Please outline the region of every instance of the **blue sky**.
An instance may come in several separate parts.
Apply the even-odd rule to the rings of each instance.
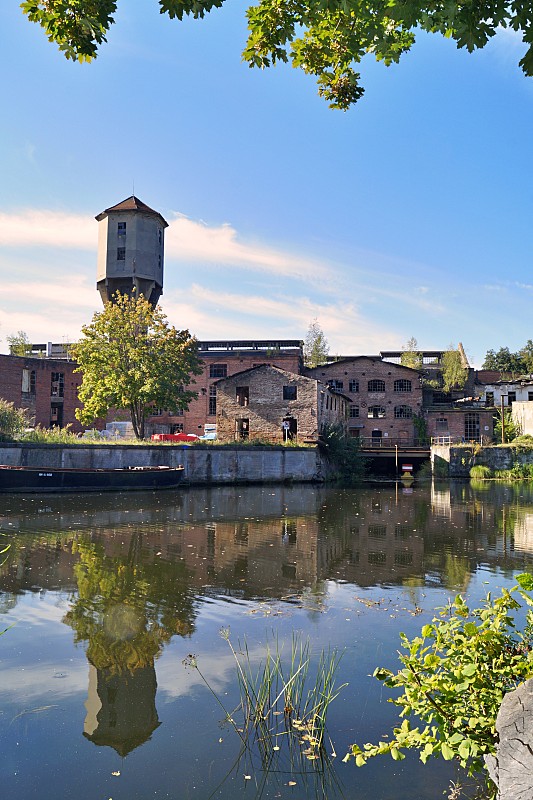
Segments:
[[[439,348],[461,341],[473,364],[480,366],[487,349],[508,346],[515,351],[533,336],[531,313],[533,297],[533,80],[525,78],[517,65],[524,48],[517,36],[503,31],[482,51],[470,56],[439,36],[421,35],[410,53],[389,69],[368,58],[361,67],[366,96],[348,113],[332,110],[318,97],[313,79],[288,66],[262,71],[249,69],[240,58],[246,35],[245,4],[234,2],[199,21],[173,21],[159,14],[156,1],[122,2],[108,41],[93,64],[68,63],[37,25],[27,22],[15,0],[3,0],[0,9],[3,71],[0,140],[0,351],[7,352],[6,336],[22,328],[33,341],[73,340],[101,303],[95,287],[97,231],[94,215],[134,193],[168,219],[163,307],[173,325],[189,328],[199,338],[303,338],[311,321],[317,317],[335,354],[368,354],[402,346],[413,335],[422,349]]]

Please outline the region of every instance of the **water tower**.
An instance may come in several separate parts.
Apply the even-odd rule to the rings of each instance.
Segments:
[[[134,290],[145,297],[155,307],[163,291],[164,245],[164,231],[168,224],[160,214],[133,195],[118,204],[106,209],[95,217],[99,224],[97,287],[104,304],[112,300],[113,295],[118,291],[122,294],[131,295]]]

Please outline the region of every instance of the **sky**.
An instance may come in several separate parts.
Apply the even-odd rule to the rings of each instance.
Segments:
[[[120,2],[115,23],[96,60],[89,64],[70,63],[22,13],[17,0],[1,0],[0,9],[3,73],[0,88],[0,352],[8,352],[6,337],[23,329],[33,342],[74,341],[102,304],[96,290],[97,214],[134,193],[167,219],[163,308],[173,326],[187,328],[200,339],[304,338],[313,319],[320,323],[333,355],[371,354],[402,347],[414,336],[420,349],[442,349],[461,341],[472,365],[480,367],[487,350],[507,346],[514,352],[532,337],[533,265],[533,79],[525,78],[517,64],[524,50],[518,35],[502,30],[483,51],[470,55],[439,35],[419,34],[412,50],[389,69],[367,57],[360,68],[366,95],[348,112],[333,110],[318,96],[315,81],[287,64],[265,71],[250,68],[240,60],[246,37],[245,4],[235,0],[201,20],[176,21],[159,14],[157,1]]]

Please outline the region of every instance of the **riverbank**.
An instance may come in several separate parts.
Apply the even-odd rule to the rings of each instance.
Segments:
[[[87,469],[156,466],[184,466],[184,484],[193,485],[286,483],[297,482],[324,482],[332,471],[317,447],[248,446],[238,445],[221,447],[205,445],[194,447],[183,445],[155,445],[149,446],[133,444],[85,445],[2,443],[0,447],[0,463],[15,466],[29,466],[47,468],[79,468]]]

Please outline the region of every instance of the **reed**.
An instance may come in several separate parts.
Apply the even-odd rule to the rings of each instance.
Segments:
[[[327,736],[326,727],[328,711],[332,703],[347,684],[337,685],[336,676],[342,654],[335,648],[320,652],[317,665],[313,664],[309,639],[293,634],[288,658],[284,658],[283,649],[276,637],[265,645],[265,654],[259,665],[255,666],[246,639],[233,646],[228,627],[221,630],[221,637],[227,642],[233,656],[240,699],[236,709],[228,711],[199,668],[196,656],[189,655],[184,661],[185,666],[196,669],[202,680],[224,711],[226,720],[230,722],[246,746],[258,746],[264,768],[268,769],[273,756],[283,748],[288,748],[291,762],[298,761],[303,757],[309,761],[324,759]]]

